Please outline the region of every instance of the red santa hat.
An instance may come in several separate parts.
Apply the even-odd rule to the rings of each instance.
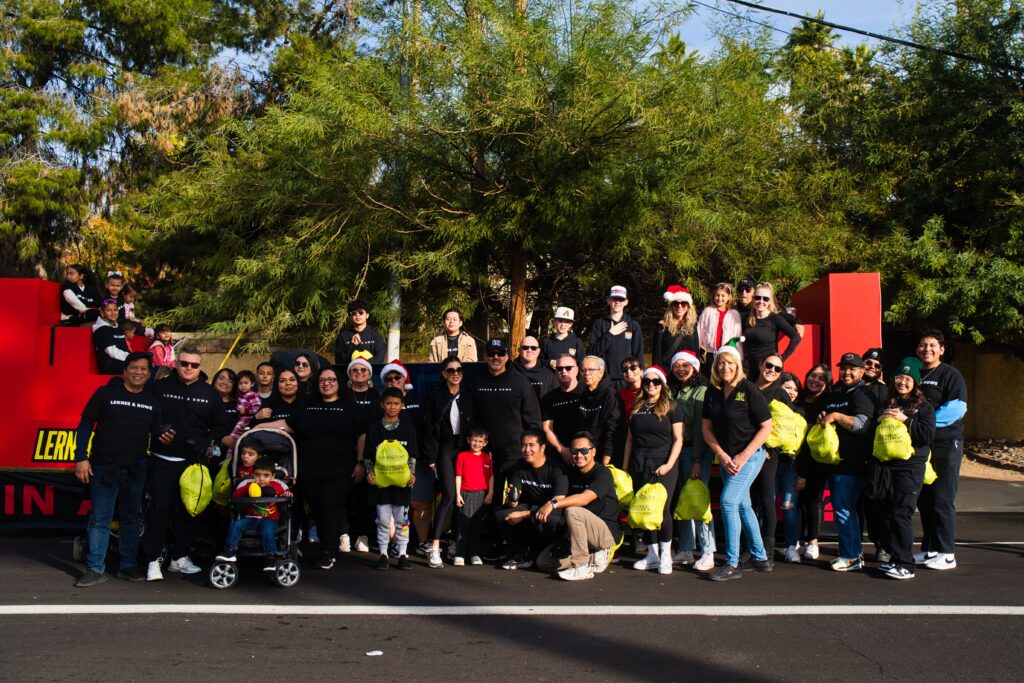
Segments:
[[[402,375],[405,379],[404,391],[411,391],[413,387],[409,382],[409,373],[407,369],[398,359],[394,359],[383,366],[380,375],[382,382],[384,381],[388,374],[396,372]]]
[[[672,356],[670,366],[674,366],[676,362],[681,361],[685,362],[692,366],[694,370],[699,372],[700,368],[700,362],[696,355],[692,351],[686,350],[678,352]]]
[[[685,302],[692,306],[693,304],[693,300],[689,290],[677,284],[673,284],[668,286],[662,297],[669,303],[678,302]]]
[[[667,384],[667,376],[664,370],[659,365],[651,365],[644,370],[643,377],[647,377],[649,375],[653,375],[661,380],[663,385]]]

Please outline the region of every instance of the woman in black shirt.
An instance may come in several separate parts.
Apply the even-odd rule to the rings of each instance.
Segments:
[[[300,382],[294,370],[289,368],[283,368],[278,371],[274,384],[275,389],[255,416],[252,422],[252,428],[276,421],[285,420],[293,415],[302,405],[299,394]]]
[[[750,316],[744,321],[743,344],[744,372],[750,377],[758,376],[761,359],[770,354],[778,354],[778,337],[780,332],[789,338],[789,342],[781,357],[784,362],[794,352],[801,340],[800,334],[779,312],[773,287],[767,283],[759,283],[755,289]]]
[[[671,538],[673,530],[672,505],[678,479],[678,461],[683,445],[683,420],[681,407],[671,399],[666,374],[659,366],[651,366],[644,371],[641,383],[641,393],[634,402],[628,418],[628,431],[625,444],[625,469],[632,469],[636,486],[656,482],[662,484],[668,492],[660,530],[649,532],[647,557],[634,563],[634,568],[640,570],[657,569],[660,574],[670,574],[672,570]]]
[[[652,364],[664,368],[671,368],[671,358],[678,352],[684,350],[697,351],[698,346],[696,327],[697,317],[692,297],[688,290],[678,285],[670,285],[662,297],[668,302],[664,317],[657,325],[653,334]]]
[[[222,368],[216,372],[212,379],[211,384],[221,398],[221,405],[225,424],[229,424],[233,427],[238,420],[237,399],[237,394],[235,390],[236,373],[229,368]],[[217,445],[225,450],[233,447],[235,440],[229,433],[223,437],[221,443]]]
[[[718,458],[724,484],[720,499],[726,542],[726,564],[711,574],[710,579],[718,581],[742,578],[739,566],[739,544],[741,529],[750,543],[752,569],[759,571],[772,571],[763,545],[757,519],[751,506],[750,487],[764,463],[765,455],[763,444],[771,432],[771,416],[767,402],[757,386],[745,378],[739,353],[733,346],[724,346],[717,352],[712,368],[712,385],[706,392],[702,412],[702,429],[706,444]]]
[[[811,456],[805,440],[794,462],[796,473],[794,487],[798,495],[798,511],[800,515],[800,534],[801,544],[798,548],[798,557],[813,560],[819,557],[818,537],[821,514],[821,498],[826,484],[829,471],[828,466],[817,462]],[[822,363],[811,368],[805,377],[804,387],[793,407],[811,426],[824,408],[825,398],[832,388],[833,378],[828,364]]]

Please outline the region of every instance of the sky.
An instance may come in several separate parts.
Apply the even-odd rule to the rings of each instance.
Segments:
[[[753,0],[767,6],[800,14],[814,14],[820,10],[824,11],[824,18],[829,21],[870,31],[875,33],[891,35],[895,33],[895,28],[908,23],[916,4],[915,0]],[[705,52],[713,50],[717,45],[714,35],[714,26],[726,22],[737,22],[742,20],[706,7],[697,6],[698,12],[687,21],[680,32],[680,36],[689,48]],[[699,0],[702,4],[717,7],[726,12],[745,15],[754,20],[771,25],[781,30],[790,31],[799,23],[797,19],[754,10],[723,0]],[[838,31],[841,45],[855,45],[865,42],[873,46],[878,45],[878,41],[856,34]],[[782,42],[787,38],[783,33],[775,32],[776,40]],[[754,29],[760,28],[751,24]]]

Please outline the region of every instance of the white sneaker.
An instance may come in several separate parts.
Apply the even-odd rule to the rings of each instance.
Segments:
[[[202,569],[193,563],[189,556],[184,556],[172,561],[168,566],[169,571],[188,575],[200,573]]]
[[[588,565],[577,567],[573,567],[558,572],[559,578],[569,581],[573,581],[588,580],[594,578],[594,570]]]
[[[817,543],[805,545],[802,555],[805,559],[815,560],[819,558],[819,547]]]
[[[655,542],[647,546],[647,555],[642,559],[633,563],[633,568],[641,571],[658,569],[660,563],[659,544]]]
[[[957,565],[954,554],[944,553],[937,553],[934,557],[925,562],[924,566],[929,569],[942,571],[955,569]]]
[[[800,563],[800,555],[795,545],[790,545],[792,546],[788,546],[785,552],[785,561],[788,563]]]
[[[163,580],[163,575],[160,560],[148,562],[147,573],[147,581],[156,581]]]
[[[368,537],[360,535],[357,538],[355,546],[355,550],[359,552],[369,552]]]
[[[481,557],[476,555],[470,557],[470,564],[475,566],[479,566],[483,565],[483,561]]]
[[[453,565],[456,566],[465,566],[465,558],[461,556],[455,556],[453,560]]]
[[[672,556],[672,562],[675,564],[688,565],[693,564],[693,552],[689,550],[681,550]]]
[[[705,552],[694,565],[694,569],[701,572],[711,571],[714,567],[714,554],[710,552]]]
[[[671,553],[666,553],[661,559],[657,568],[658,573],[662,575],[668,575],[672,573],[673,564]]]
[[[915,565],[925,565],[939,555],[937,552],[932,552],[923,551],[916,553],[914,553],[913,557]]]
[[[432,568],[438,568],[443,567],[443,561],[441,557],[441,553],[440,548],[431,547],[428,551],[428,566]]]
[[[339,551],[343,553],[347,553],[351,552],[351,540],[349,534],[343,534],[340,536],[339,547]]]
[[[597,574],[602,573],[607,569],[610,561],[610,549],[602,549],[597,551],[593,555],[593,561],[591,565],[593,573]]]

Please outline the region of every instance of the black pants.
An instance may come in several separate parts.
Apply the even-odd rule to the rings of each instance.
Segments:
[[[296,484],[304,501],[308,503],[317,526],[317,531],[322,555],[335,557],[338,550],[340,534],[348,532],[348,518],[346,506],[353,487],[352,471],[346,471],[322,476],[312,473],[308,476],[301,472],[302,477]]]
[[[435,512],[432,539],[440,539],[447,528],[450,528],[451,516],[456,504],[455,483],[455,464],[459,445],[453,441],[439,443],[435,472],[441,491],[441,500]]]
[[[885,544],[892,556],[892,562],[914,572],[913,545],[913,515],[923,486],[924,464],[911,468],[902,467],[892,470],[892,490],[890,496],[885,502],[888,534]]]
[[[764,463],[751,488],[752,504],[759,517],[761,535],[766,548],[774,548],[777,523],[776,498],[776,479],[780,456],[780,452],[769,452],[769,456],[765,459]]]
[[[955,531],[956,521],[955,500],[957,493],[959,475],[963,454],[963,439],[937,441],[932,444],[932,464],[938,477],[934,484],[923,486],[918,502],[923,528],[922,551],[951,554],[955,552]]]
[[[887,543],[890,531],[888,522],[889,512],[889,506],[886,499],[871,499],[862,494],[858,504],[858,512],[862,529],[866,529],[869,539],[877,549],[885,548],[889,550]]]
[[[346,497],[343,516],[342,533],[348,533],[354,536],[365,536],[369,539],[375,538],[376,532],[376,516],[375,505],[370,502],[370,486],[365,477],[362,482],[355,484],[350,484]]]
[[[529,555],[533,560],[539,552],[565,534],[565,525],[563,511],[558,509],[553,510],[547,521],[543,523],[537,521],[532,517],[524,519],[512,525],[505,521],[508,515],[514,512],[529,511],[529,506],[521,505],[511,508],[502,508],[496,515],[495,522],[498,532],[508,541],[508,548],[510,556]]]
[[[195,530],[195,519],[188,514],[182,502],[179,479],[189,463],[185,461],[175,462],[153,456],[147,466],[147,487],[150,498],[145,518],[145,530],[143,538],[143,554],[147,563],[159,559],[164,549],[168,545],[169,559],[174,560],[189,555]],[[173,523],[173,542],[169,547],[167,541],[168,523]]]
[[[821,514],[822,495],[827,482],[827,471],[813,463],[803,475],[806,481],[804,489],[799,492],[798,503],[801,520],[801,541],[818,540]]]
[[[484,501],[487,491],[463,491],[462,495],[464,503],[462,507],[458,508],[456,550],[456,556],[467,558],[481,554],[480,546],[481,530],[484,513]]]

